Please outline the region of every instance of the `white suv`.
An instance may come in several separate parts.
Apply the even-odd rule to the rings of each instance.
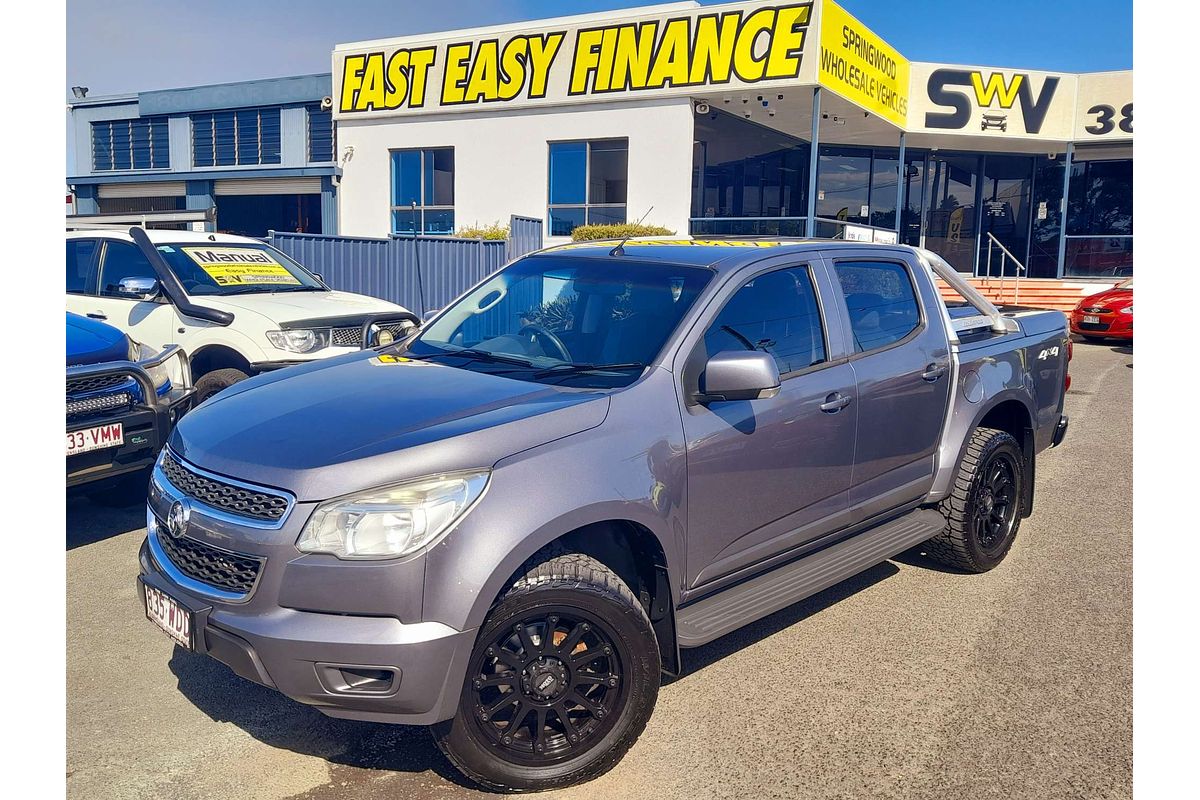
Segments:
[[[133,228],[129,230],[68,231],[66,235],[67,310],[114,326],[157,351],[177,343],[190,358],[198,403],[235,382],[260,372],[359,350],[365,329],[370,343],[384,344],[408,334],[421,321],[401,306],[379,299],[330,289],[320,278],[278,250],[258,240],[234,235]]]

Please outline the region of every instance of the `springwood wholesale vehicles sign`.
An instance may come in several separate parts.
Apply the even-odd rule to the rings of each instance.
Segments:
[[[909,115],[909,131],[1064,141],[1133,139],[1132,71],[1078,75],[1074,74],[923,63],[912,63],[913,106]]]
[[[1133,140],[1133,110],[1132,75],[1128,71],[1085,74],[1078,76],[1076,127],[1074,137],[1076,141],[1110,141]]]
[[[876,34],[831,0],[825,0],[821,6],[820,21],[820,50],[818,80],[821,85],[902,128],[907,124],[910,82],[910,63]]]

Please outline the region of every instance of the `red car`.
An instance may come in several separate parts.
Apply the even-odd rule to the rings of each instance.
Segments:
[[[1133,279],[1131,278],[1110,289],[1084,298],[1070,314],[1070,331],[1087,339],[1103,339],[1108,338],[1133,340]]]

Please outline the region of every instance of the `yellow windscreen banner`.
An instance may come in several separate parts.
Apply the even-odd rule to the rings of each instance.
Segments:
[[[818,83],[902,128],[906,126],[909,102],[909,62],[876,34],[831,0],[823,0],[820,16],[820,49]]]
[[[267,252],[263,250],[251,248],[183,247],[183,252],[203,269],[219,286],[257,285],[300,285],[301,281]]]

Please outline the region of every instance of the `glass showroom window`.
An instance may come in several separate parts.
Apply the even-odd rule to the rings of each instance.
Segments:
[[[1063,277],[1122,278],[1131,277],[1133,256],[1132,160],[1083,160],[1072,162],[1067,209],[1066,249]]]
[[[575,227],[582,225],[624,223],[626,219],[628,156],[628,139],[621,139],[549,143],[549,224],[551,236],[569,236]]]
[[[391,152],[392,233],[412,235],[419,233],[431,235],[451,235],[454,231],[454,148],[399,150]]]
[[[169,167],[168,117],[147,118],[97,122],[92,123],[92,138],[93,166],[96,171],[141,169],[165,169]]]
[[[192,115],[193,163],[197,167],[268,164],[281,164],[280,110],[276,108],[253,108]]]

